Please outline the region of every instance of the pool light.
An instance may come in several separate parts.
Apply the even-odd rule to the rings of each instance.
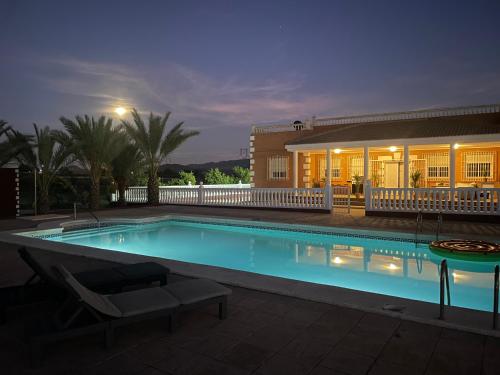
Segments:
[[[338,264],[342,264],[343,262],[343,261],[340,257],[336,256],[335,258],[334,256],[333,263]]]

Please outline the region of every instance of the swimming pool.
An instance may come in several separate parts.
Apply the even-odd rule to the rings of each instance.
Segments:
[[[163,258],[187,262],[221,267],[375,293],[435,303],[439,302],[439,263],[443,258],[430,253],[427,244],[416,244],[403,238],[383,238],[381,234],[362,235],[339,229],[338,233],[319,230],[292,230],[288,228],[231,224],[226,223],[171,219],[151,223],[111,225],[107,227],[84,229],[60,233],[32,232],[26,235],[51,241]],[[487,311],[491,311],[494,263],[448,260],[449,265],[452,305]]]

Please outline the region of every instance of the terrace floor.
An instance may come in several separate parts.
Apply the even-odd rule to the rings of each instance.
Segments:
[[[47,347],[43,367],[31,370],[27,364],[26,352],[21,340],[23,320],[39,310],[11,313],[8,325],[0,326],[0,359],[2,374],[134,374],[143,375],[180,374],[310,374],[318,375],[339,374],[500,374],[500,339],[402,320],[387,316],[241,288],[231,287],[233,291],[230,301],[228,318],[224,321],[217,320],[216,307],[185,313],[176,332],[169,334],[163,321],[153,321],[122,328],[117,334],[115,346],[108,350],[103,348],[100,337],[90,336]],[[359,215],[335,215],[312,213],[189,207],[157,207],[98,211],[98,217],[140,217],[171,213],[234,217],[286,222],[406,231],[413,232],[415,221],[407,219],[372,218]],[[5,245],[0,252],[0,286],[22,283],[32,274],[18,257],[14,247]],[[445,222],[444,232],[464,235],[470,233],[500,239],[500,225],[475,223]],[[110,262],[54,253],[55,261],[63,263],[73,272],[104,267]],[[29,220],[0,221],[0,230],[31,226]],[[435,223],[426,222],[424,230],[432,234]],[[173,274],[171,281],[183,278]]]

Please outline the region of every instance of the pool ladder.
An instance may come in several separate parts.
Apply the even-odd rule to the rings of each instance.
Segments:
[[[447,302],[447,306],[451,306],[450,294],[449,281],[449,275],[447,261],[446,259],[443,259],[440,265],[440,306],[439,319],[444,321],[445,301],[445,293],[446,291]]]
[[[101,224],[100,220],[90,208],[85,208],[88,212],[95,220],[97,224],[98,228],[102,227],[101,226]],[[82,204],[78,203],[79,202],[74,202],[73,209],[73,219],[76,220],[77,220],[77,205],[80,204],[81,207],[84,208]]]
[[[448,267],[446,259],[443,259],[440,266],[440,306],[439,319],[444,321],[445,303],[445,292],[446,294],[447,305],[451,307],[450,295],[449,280],[449,276]],[[500,266],[496,264],[494,271],[493,303],[492,324],[492,329],[497,329],[498,325],[499,296],[500,282]]]

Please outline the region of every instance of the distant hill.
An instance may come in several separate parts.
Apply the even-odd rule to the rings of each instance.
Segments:
[[[169,178],[177,176],[179,171],[193,171],[195,175],[201,177],[204,173],[210,169],[217,168],[225,173],[230,173],[235,166],[240,166],[245,168],[249,168],[250,164],[249,159],[237,159],[235,160],[231,160],[215,162],[210,162],[199,164],[189,164],[185,165],[179,164],[168,164],[162,165],[160,169],[160,173],[161,177],[165,178]]]

